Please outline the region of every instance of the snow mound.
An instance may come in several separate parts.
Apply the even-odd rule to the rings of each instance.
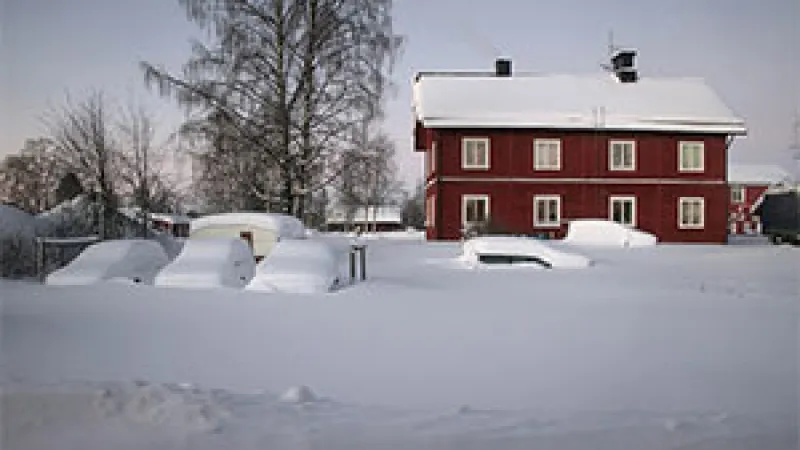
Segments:
[[[571,244],[582,245],[617,247],[647,247],[657,245],[657,237],[650,233],[645,232],[607,220],[582,219],[570,221],[567,235],[563,241]]]
[[[223,287],[242,288],[250,282],[254,274],[255,262],[252,252],[246,243],[240,239],[234,238],[227,239],[190,239],[185,242],[181,253],[158,274],[155,279],[155,285],[162,286],[198,288],[214,288]]]
[[[284,240],[278,242],[268,257],[259,263],[255,270],[255,275],[246,288],[253,291],[307,294],[328,292],[336,288],[341,282],[341,274],[340,270],[341,260],[340,256],[331,245],[323,241],[313,240]]]
[[[320,399],[311,389],[311,388],[305,385],[301,385],[299,386],[291,387],[280,397],[280,401],[284,403],[299,404],[305,404],[318,402]]]
[[[498,258],[502,259],[508,257],[515,260],[550,268],[584,268],[591,265],[591,260],[584,256],[554,249],[543,242],[530,238],[503,236],[486,236],[473,238],[464,242],[461,260],[471,264],[477,264],[490,258]]]
[[[229,412],[210,397],[197,391],[164,385],[143,383],[139,382],[103,389],[96,392],[94,405],[97,411],[106,418],[121,418],[142,424],[159,426],[186,432],[207,432],[219,429],[223,421],[229,417]]]
[[[0,238],[21,236],[24,237],[31,237],[35,236],[35,221],[34,217],[23,211],[15,207],[8,205],[0,205]]]
[[[155,276],[169,261],[167,256],[160,244],[154,241],[138,239],[105,241],[94,244],[85,249],[76,259],[66,266],[50,274],[46,279],[46,283],[52,285],[76,285],[91,284],[103,281],[120,281],[132,283],[152,284]]]
[[[205,228],[223,225],[246,225],[255,227],[266,228],[275,231],[279,238],[286,238],[301,239],[306,237],[305,228],[301,221],[294,217],[282,214],[251,212],[240,212],[238,213],[225,213],[206,216],[192,220],[190,225],[192,233]]]

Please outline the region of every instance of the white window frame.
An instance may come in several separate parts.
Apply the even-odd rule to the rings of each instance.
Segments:
[[[484,200],[484,213],[485,221],[489,222],[490,218],[490,196],[486,194],[466,194],[462,196],[461,221],[462,225],[466,226],[483,223],[479,221],[467,221],[467,206],[469,201]]]
[[[436,208],[435,210],[436,202],[436,198],[435,194],[430,196],[426,197],[426,208],[425,225],[429,227],[434,227],[436,223]]]
[[[557,170],[561,170],[562,166],[562,143],[561,139],[554,139],[550,138],[546,139],[540,139],[536,138],[533,143],[533,166],[534,170],[550,171]],[[545,150],[551,150],[553,143],[556,147],[556,165],[546,164],[540,164],[539,152]],[[544,158],[545,160],[549,160],[551,158]]]
[[[703,172],[705,164],[705,143],[702,141],[680,141],[678,147],[679,156],[678,160],[679,160],[678,168],[680,172]],[[695,148],[699,149],[699,166],[689,166],[690,161],[685,160],[684,155],[684,150],[688,148]]]
[[[462,163],[461,165],[462,169],[471,170],[488,170],[490,167],[491,150],[490,145],[490,139],[487,137],[464,137],[462,140]],[[485,155],[484,164],[468,164],[468,151],[470,143],[475,144],[480,144],[484,145],[485,151]]]
[[[535,195],[533,198],[533,224],[535,228],[560,228],[562,215],[562,203],[560,195]],[[545,222],[538,221],[539,202],[549,202],[555,200],[557,216],[556,221],[552,222],[549,221]]]
[[[678,229],[704,229],[705,217],[706,214],[705,201],[704,197],[680,197],[678,203]],[[700,204],[700,219],[699,223],[685,223],[683,211],[684,204],[691,203],[695,203],[695,202]]]
[[[610,140],[608,148],[608,166],[610,171],[636,171],[636,140]],[[620,148],[624,151],[630,150],[630,159],[631,163],[629,167],[624,164],[625,158],[623,153],[622,159],[623,163],[622,165],[615,165],[614,160],[614,156],[615,150]]]
[[[615,222],[614,219],[614,202],[628,202],[632,204],[631,211],[632,215],[630,223],[616,222],[627,226],[636,227],[637,225],[637,218],[638,214],[637,207],[637,198],[634,196],[627,195],[625,196],[610,196],[608,206],[609,209],[608,214],[609,221]]]
[[[730,199],[732,204],[744,204],[746,201],[746,186],[742,185],[731,185],[731,195]],[[734,193],[738,193],[740,198],[735,198]]]

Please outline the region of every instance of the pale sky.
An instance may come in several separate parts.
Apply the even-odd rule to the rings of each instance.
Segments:
[[[394,98],[389,102],[386,128],[397,143],[398,160],[403,178],[409,183],[422,176],[422,159],[412,153],[411,78],[419,70],[475,69],[492,70],[496,56],[512,57],[515,70],[560,73],[596,73],[606,57],[607,33],[613,29],[616,43],[639,49],[638,63],[642,76],[682,76],[703,77],[735,112],[746,119],[750,136],[738,139],[731,149],[731,159],[738,162],[780,164],[792,171],[792,123],[800,105],[800,0],[561,0],[545,1],[523,0],[395,0],[395,28],[408,39],[396,71]],[[158,114],[163,134],[172,131],[182,119],[176,107],[144,89],[138,63],[142,59],[177,70],[189,54],[189,38],[200,34],[195,25],[187,21],[176,0],[0,0],[0,157],[20,149],[25,138],[42,135],[41,117],[50,105],[62,103],[66,91],[79,95],[91,88],[101,88],[122,107],[132,97],[151,106]]]

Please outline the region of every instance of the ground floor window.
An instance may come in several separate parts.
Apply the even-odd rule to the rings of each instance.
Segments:
[[[489,195],[464,195],[462,198],[462,223],[466,225],[473,224],[486,223],[489,218]]]
[[[704,198],[700,197],[682,197],[679,199],[678,214],[678,225],[680,229],[700,229],[704,228],[704,219],[705,213],[704,202]]]
[[[534,227],[559,227],[561,224],[561,197],[558,195],[542,195],[534,197],[533,208],[534,211],[533,218]]]
[[[632,196],[613,196],[609,198],[609,220],[625,225],[636,227],[636,198]]]
[[[426,207],[426,215],[425,224],[431,227],[435,226],[435,206],[436,196],[430,196],[425,200],[427,200]]]

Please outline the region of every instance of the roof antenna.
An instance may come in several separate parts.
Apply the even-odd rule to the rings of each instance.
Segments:
[[[616,53],[620,48],[614,44],[614,33],[613,29],[608,31],[607,39],[607,57],[605,63],[601,64],[601,68],[606,71],[611,72],[615,71],[614,67],[611,62]]]

